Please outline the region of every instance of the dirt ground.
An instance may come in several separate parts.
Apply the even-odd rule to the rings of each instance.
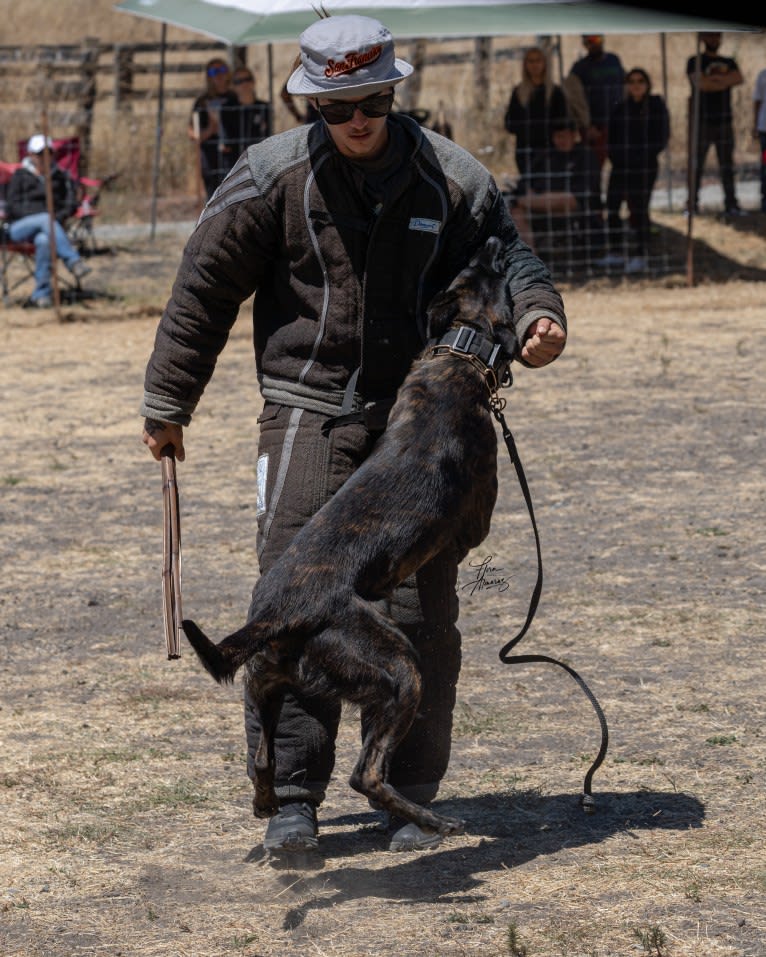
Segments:
[[[139,441],[138,403],[155,326],[180,255],[180,237],[129,241],[112,254],[94,257],[88,299],[53,313],[1,307],[0,716],[3,756],[0,778],[0,952],[6,957],[217,957],[526,955],[530,957],[764,957],[766,951],[763,646],[764,549],[763,423],[766,410],[766,234],[762,216],[731,224],[710,219],[697,252],[697,286],[678,273],[650,281],[607,279],[562,285],[572,328],[566,354],[549,370],[518,370],[506,411],[529,479],[542,537],[545,584],[539,613],[520,650],[563,658],[589,682],[610,721],[610,753],[594,780],[597,812],[587,816],[577,804],[583,777],[599,746],[598,724],[588,702],[565,672],[543,665],[503,666],[497,652],[523,622],[535,577],[534,542],[514,471],[500,448],[500,496],[490,536],[469,561],[492,560],[500,587],[476,587],[476,569],[466,562],[460,577],[464,653],[451,766],[438,803],[467,821],[466,832],[423,854],[390,854],[365,802],[345,785],[358,747],[358,719],[343,718],[335,779],[321,813],[321,857],[312,869],[276,869],[260,858],[263,824],[251,818],[239,689],[215,687],[185,648],[179,661],[166,661],[161,614],[161,486],[159,469]],[[183,529],[184,609],[215,636],[241,624],[256,571],[254,543],[255,387],[248,315],[244,309],[188,435],[186,463],[179,467]]]

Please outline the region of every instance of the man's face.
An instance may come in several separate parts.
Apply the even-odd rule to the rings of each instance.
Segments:
[[[701,33],[701,38],[706,48],[716,52],[719,47],[721,42],[721,32],[707,32],[705,33]]]
[[[588,53],[592,55],[598,54],[602,51],[604,39],[603,35],[585,35],[582,39],[584,45]]]
[[[209,66],[207,72],[207,76],[210,83],[210,89],[216,95],[222,95],[229,89],[230,83],[230,71],[228,65],[223,61],[214,61]]]
[[[358,108],[347,122],[336,124],[326,124],[326,128],[340,153],[350,159],[363,160],[374,160],[383,153],[388,143],[387,117],[367,117]],[[339,101],[320,97],[313,103],[319,107]],[[342,101],[348,103],[358,103],[367,98],[362,96],[349,98]]]

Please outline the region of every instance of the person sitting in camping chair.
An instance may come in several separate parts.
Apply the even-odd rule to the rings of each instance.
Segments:
[[[54,236],[56,253],[79,282],[91,270],[70,242],[63,224],[72,216],[77,208],[77,187],[71,176],[53,161],[51,150],[53,145],[51,139],[36,133],[28,140],[26,155],[8,183],[6,202],[6,212],[9,223],[8,236],[13,243],[33,242],[35,246],[35,287],[27,304],[34,307],[47,308],[52,307],[51,266],[52,259],[50,238],[51,222],[47,202],[46,180],[43,170],[43,153],[48,148],[51,159],[50,171],[54,213]]]

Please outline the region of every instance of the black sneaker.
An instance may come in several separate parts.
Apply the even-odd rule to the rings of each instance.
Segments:
[[[294,802],[283,804],[277,813],[269,821],[262,845],[266,851],[272,853],[288,853],[314,851],[318,845],[318,832],[316,806],[310,802]]]
[[[400,817],[389,817],[386,826],[386,832],[390,835],[389,850],[396,852],[405,851],[426,850],[436,848],[441,843],[442,837],[438,832],[422,830],[417,824]]]

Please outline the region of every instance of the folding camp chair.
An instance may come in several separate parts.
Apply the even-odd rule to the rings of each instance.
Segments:
[[[0,161],[0,285],[4,304],[9,305],[11,292],[34,275],[35,245],[31,242],[13,243],[9,238],[5,209],[7,186],[14,171],[19,167],[20,163],[8,163]]]
[[[36,249],[34,241],[14,242],[10,240],[9,226],[6,216],[6,199],[8,184],[14,172],[20,167],[22,163],[11,163],[0,161],[0,288],[3,304],[7,306],[11,303],[11,293],[23,284],[34,279]],[[71,300],[83,298],[83,291],[78,280],[66,279],[59,274],[59,280],[64,296]]]
[[[101,191],[115,180],[119,174],[112,174],[100,179],[80,175],[81,155],[80,139],[75,137],[53,139],[52,158],[58,166],[66,170],[78,186],[78,208],[65,226],[70,240],[82,255],[90,255],[98,251],[94,228],[95,219],[99,213],[98,207]],[[19,161],[26,155],[27,140],[17,142]]]

